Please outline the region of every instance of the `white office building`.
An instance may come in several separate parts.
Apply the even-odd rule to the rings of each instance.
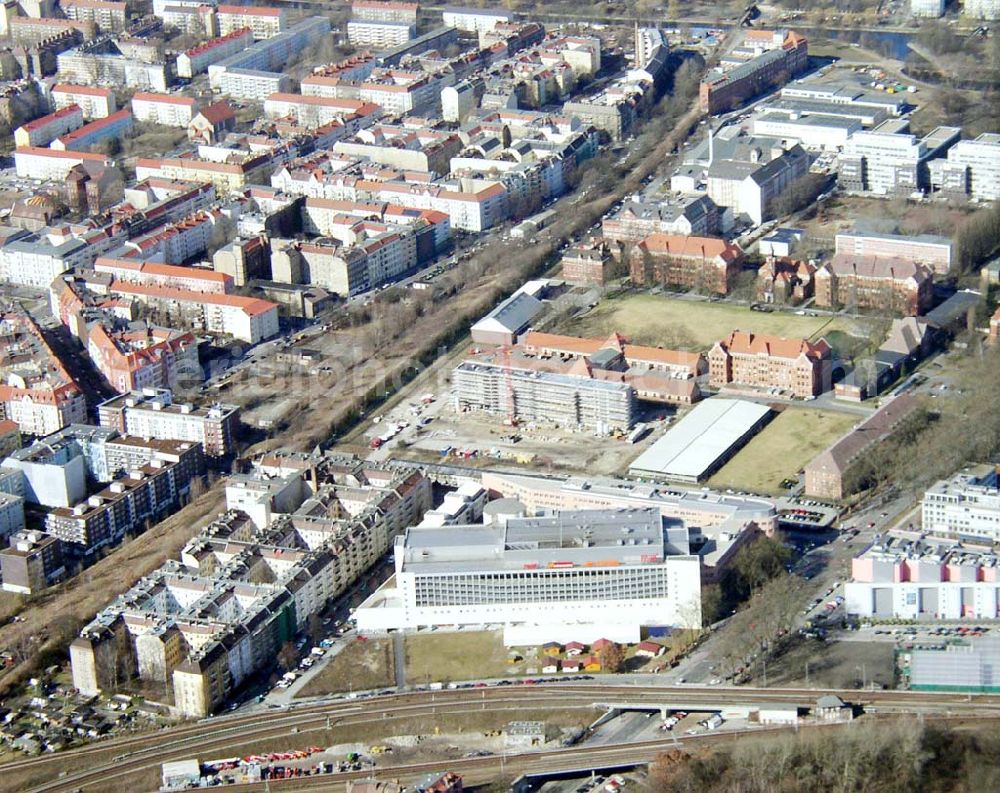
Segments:
[[[911,0],[910,5],[910,9],[912,17],[931,18],[940,18],[944,13],[946,4],[945,0]]]
[[[1000,19],[1000,0],[965,0],[963,7],[963,14],[974,19],[991,20],[995,20]]]
[[[1000,476],[996,469],[982,471],[960,473],[948,480],[939,481],[925,492],[922,502],[922,524],[924,531],[934,535],[967,540],[977,540],[989,543],[1000,541]]]
[[[359,631],[411,630],[426,626],[503,625],[506,644],[532,644],[547,640],[592,642],[600,637],[620,642],[638,642],[643,626],[699,626],[701,618],[700,559],[689,552],[687,528],[672,526],[667,529],[657,508],[629,510],[587,510],[532,517],[501,517],[490,525],[410,528],[395,540],[395,586],[380,589],[355,611]]]
[[[1000,200],[1000,134],[992,133],[984,133],[973,140],[962,140],[949,149],[947,158],[935,160],[930,163],[931,182],[934,189],[961,194],[984,201]]]

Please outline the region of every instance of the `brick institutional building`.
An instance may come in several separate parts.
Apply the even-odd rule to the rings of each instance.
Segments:
[[[911,260],[892,257],[862,256],[841,253],[820,268],[816,274],[815,298],[817,306],[845,306],[849,308],[867,308],[891,311],[908,316],[922,315],[931,306],[933,299],[933,273],[929,267]]]
[[[586,240],[569,248],[562,257],[562,276],[568,281],[585,284],[604,285],[609,276],[614,260],[612,255],[611,248],[603,238]]]
[[[712,114],[728,111],[740,106],[747,100],[773,87],[783,85],[808,65],[808,43],[805,37],[793,31],[781,30],[776,31],[750,30],[746,35],[744,46],[733,53],[733,57],[744,56],[745,60],[729,70],[715,69],[708,73],[700,85],[700,104],[703,111]]]
[[[816,396],[828,387],[830,376],[831,349],[824,339],[814,343],[807,340],[761,335],[735,330],[726,338],[716,343],[708,354],[710,386],[719,388],[731,383],[740,385],[763,388],[777,387],[797,397]]]
[[[758,270],[756,289],[757,300],[766,303],[797,303],[808,299],[814,295],[816,266],[809,262],[783,257],[768,256],[764,263]]]
[[[632,248],[630,262],[630,275],[634,284],[658,285],[684,287],[706,292],[710,291],[723,295],[728,293],[741,269],[743,253],[739,247],[717,238],[654,234],[647,237]]]

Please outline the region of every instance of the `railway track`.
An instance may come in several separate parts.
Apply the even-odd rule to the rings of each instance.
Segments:
[[[597,685],[543,684],[530,687],[497,687],[410,693],[312,704],[279,711],[265,711],[213,718],[154,733],[111,740],[68,752],[13,762],[0,766],[5,773],[30,772],[35,784],[24,789],[30,793],[69,791],[118,780],[125,781],[167,760],[193,756],[240,754],[232,749],[300,733],[307,733],[333,728],[383,721],[387,724],[400,719],[467,713],[479,709],[508,710],[606,707],[615,703],[664,704],[684,702],[686,706],[783,702],[811,706],[821,694],[834,693],[849,701],[890,711],[937,713],[972,711],[984,715],[1000,715],[1000,696],[904,692],[823,691],[808,689],[769,689],[698,687],[663,687],[624,685]],[[85,769],[58,777],[65,765],[86,762]]]

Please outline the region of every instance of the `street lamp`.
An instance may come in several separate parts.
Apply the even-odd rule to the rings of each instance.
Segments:
[[[860,671],[862,675],[862,688],[867,688],[866,667],[865,662],[860,665],[855,665],[855,671]]]

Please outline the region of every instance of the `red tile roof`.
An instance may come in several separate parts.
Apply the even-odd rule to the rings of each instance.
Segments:
[[[38,129],[56,121],[56,120],[82,112],[81,108],[76,104],[72,104],[50,114],[41,117],[25,123],[21,128],[27,131]]]
[[[168,94],[148,92],[137,92],[132,96],[132,101],[143,101],[182,105],[190,107],[198,105],[195,99],[188,97]]]
[[[811,342],[805,339],[792,339],[776,336],[756,334],[735,329],[728,337],[718,342],[723,348],[734,354],[761,354],[773,357],[793,359],[803,355],[812,358],[821,358],[830,352],[830,348],[826,341]]]

